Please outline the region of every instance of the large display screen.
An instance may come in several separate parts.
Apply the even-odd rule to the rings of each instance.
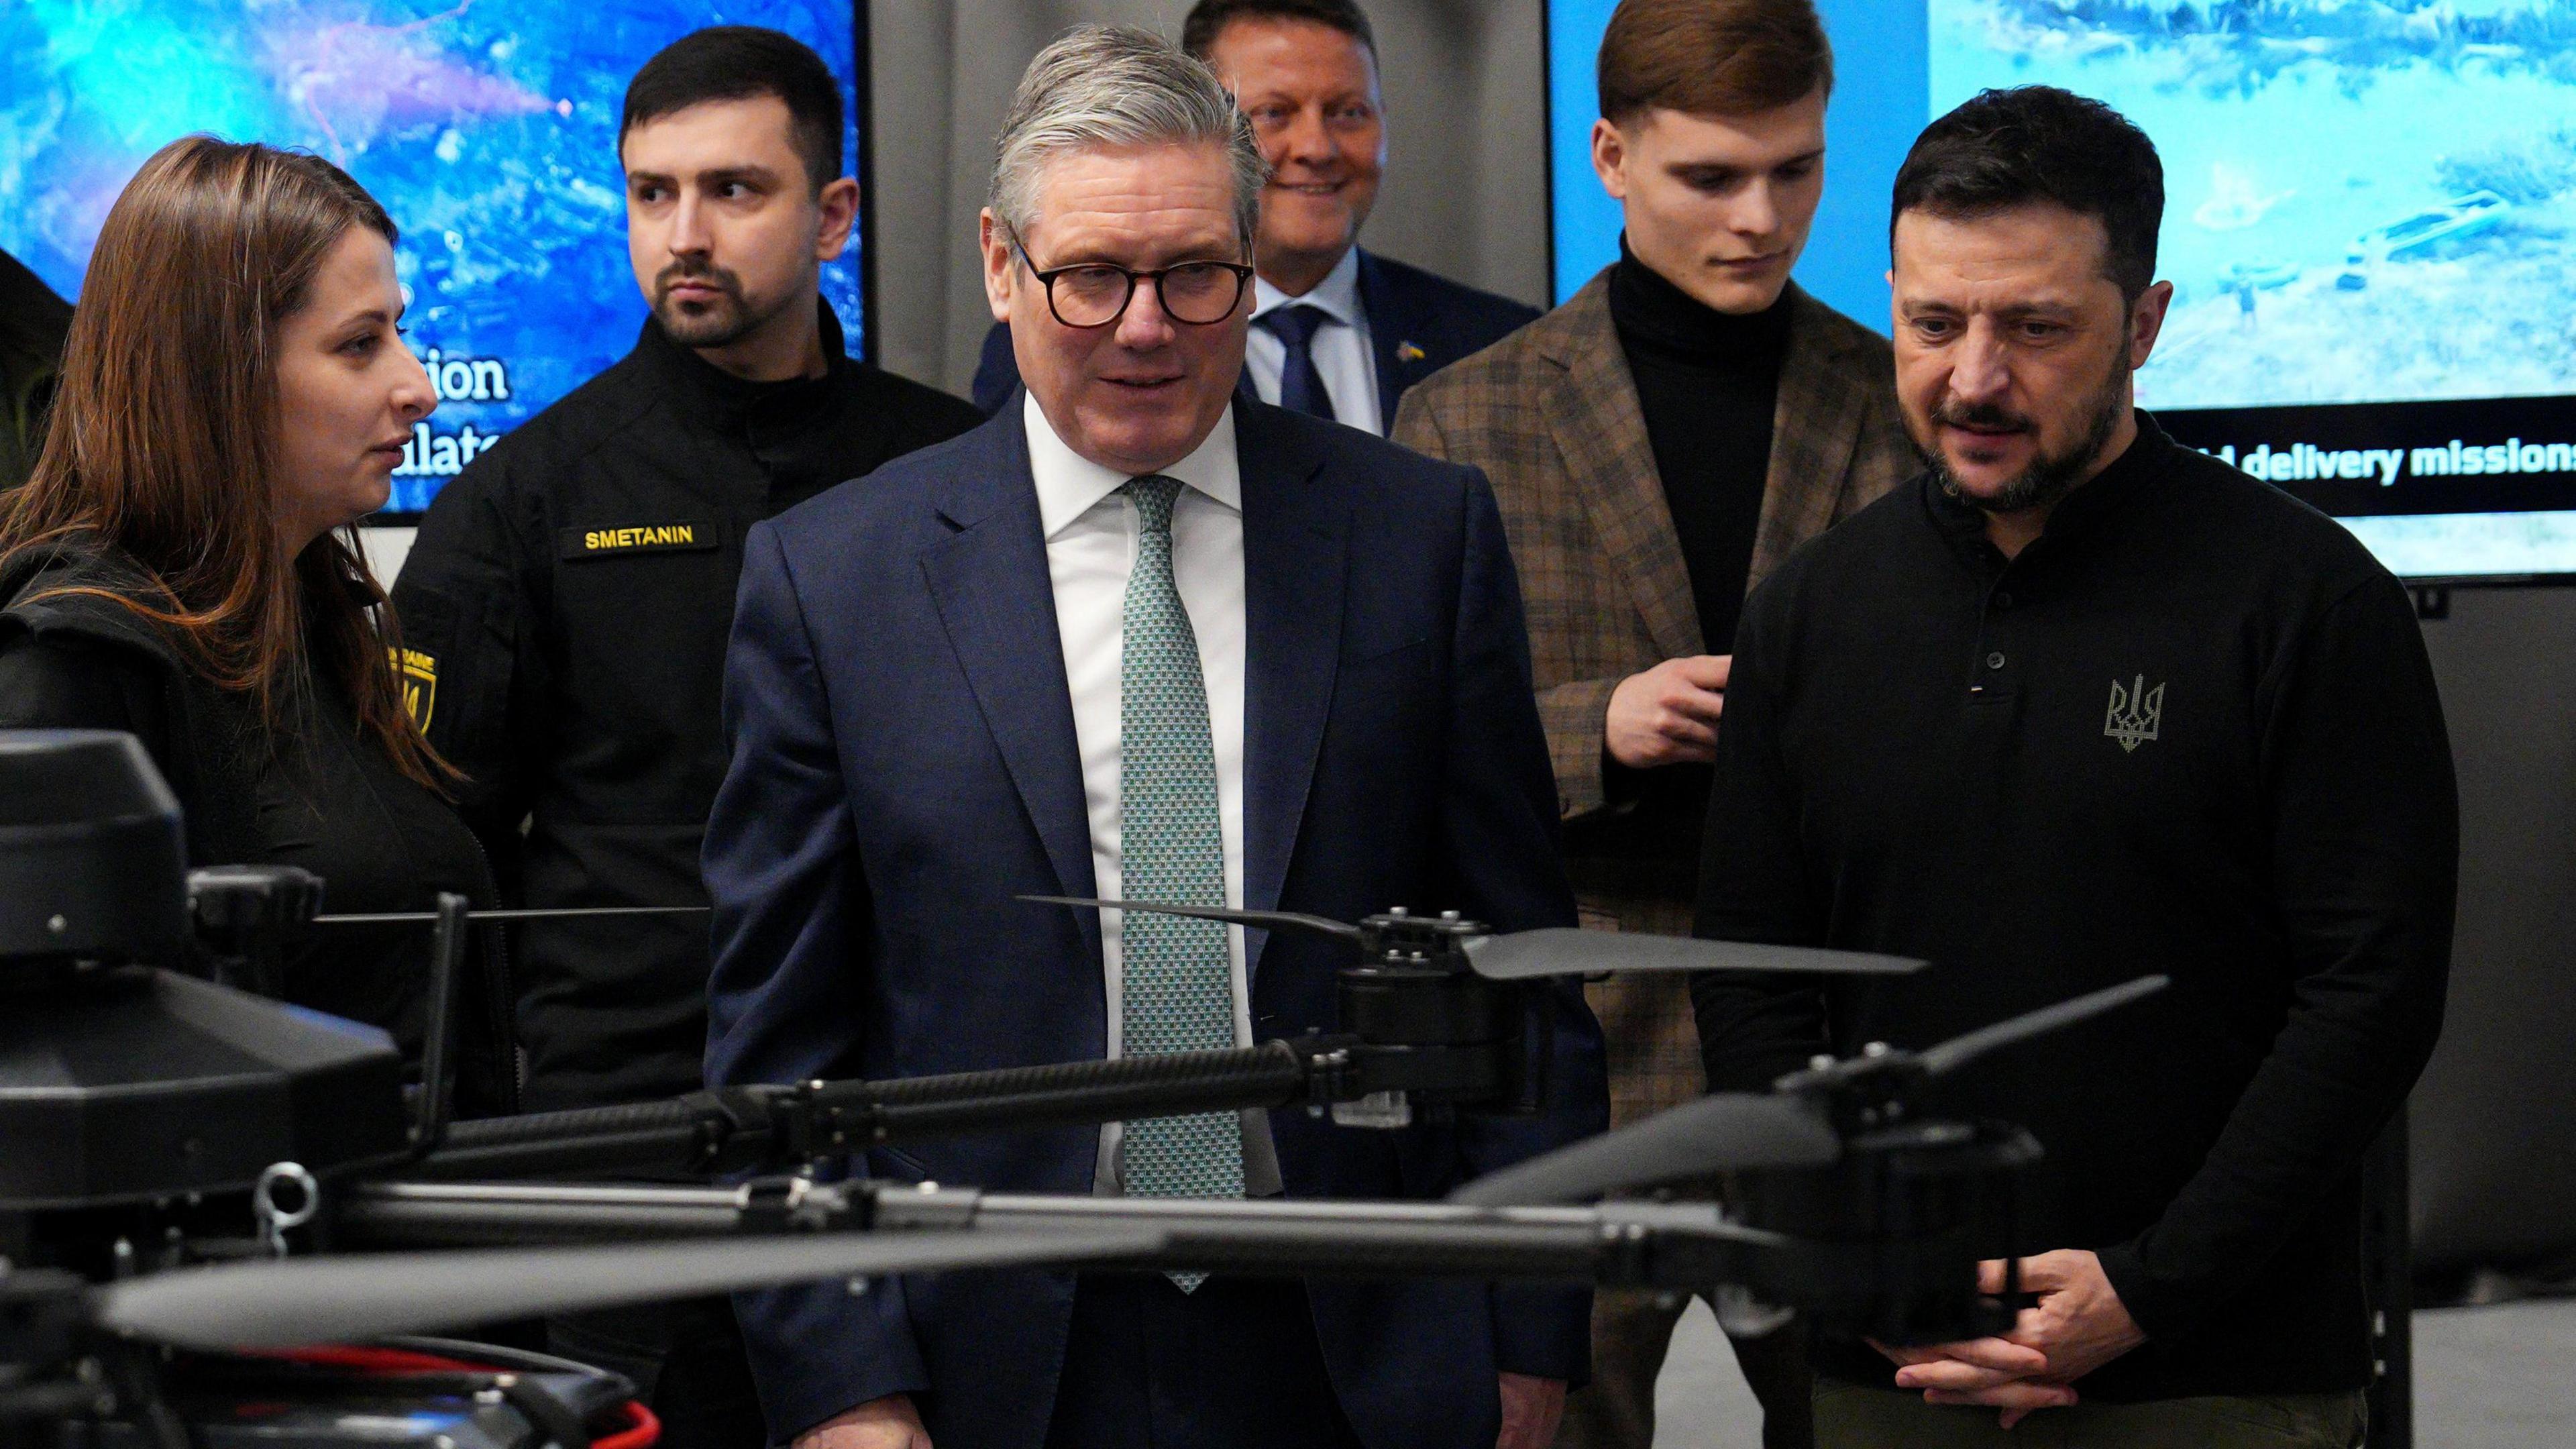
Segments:
[[[0,0],[0,243],[67,297],[76,297],[102,218],[141,162],[163,144],[195,131],[310,150],[341,164],[384,205],[403,233],[396,260],[409,303],[406,328],[442,399],[397,470],[388,516],[415,513],[483,447],[627,353],[646,313],[627,258],[616,134],[626,84],[649,56],[687,31],[721,22],[772,26],[813,45],[844,83],[847,155],[859,157],[856,18],[852,0],[146,0]],[[856,241],[822,283],[856,353],[865,339],[861,256]]]
[[[1828,196],[1798,277],[1811,292],[1884,333],[1887,199],[1895,169],[1919,126],[1985,88],[2047,82],[2107,101],[2141,126],[2159,147],[2168,188],[2158,270],[2177,292],[2160,344],[2137,378],[2139,399],[2177,436],[2340,517],[2395,573],[2422,580],[2510,579],[2576,573],[2576,118],[2576,22],[2550,0],[1827,0],[1840,77],[1828,121]],[[1593,65],[1610,0],[1553,0],[1550,16],[1558,293],[1562,297],[1615,255],[1616,213],[1587,166]]]

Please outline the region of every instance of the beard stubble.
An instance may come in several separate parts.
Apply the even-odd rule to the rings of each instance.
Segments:
[[[2086,401],[2087,418],[2083,433],[2065,449],[2037,456],[1990,497],[1979,497],[1963,487],[1934,436],[1914,438],[1945,494],[1990,514],[2009,514],[2054,504],[2088,476],[2128,406],[2124,386],[2133,373],[2124,349],[2113,354],[2107,376]],[[1990,405],[1955,407],[1945,403],[1933,410],[1931,425],[2028,426],[2030,420]]]

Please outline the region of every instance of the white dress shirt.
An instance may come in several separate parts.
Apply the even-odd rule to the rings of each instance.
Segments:
[[[1301,297],[1291,297],[1256,276],[1254,320],[1291,305],[1306,304],[1320,308],[1330,320],[1316,328],[1309,349],[1338,421],[1381,436],[1385,433],[1369,322],[1358,292],[1359,250],[1355,245],[1313,290]],[[1260,399],[1278,404],[1285,363],[1285,343],[1266,328],[1255,324],[1246,342],[1246,368]]]
[[[1114,900],[1121,894],[1121,775],[1124,601],[1137,550],[1138,514],[1132,501],[1118,492],[1130,476],[1084,459],[1061,440],[1032,394],[1024,400],[1023,415],[1081,761],[1097,895]],[[1162,474],[1183,484],[1171,514],[1173,574],[1197,644],[1207,698],[1220,818],[1226,905],[1240,910],[1244,900],[1245,578],[1240,475],[1231,405],[1205,442]],[[1100,912],[1109,1058],[1122,1055],[1123,961],[1120,912]],[[1258,1109],[1243,1113],[1246,1191],[1255,1197],[1282,1190],[1266,1115]],[[1251,1045],[1247,964],[1243,928],[1227,926],[1237,1046]],[[1122,1125],[1103,1127],[1094,1190],[1110,1196],[1120,1192]]]

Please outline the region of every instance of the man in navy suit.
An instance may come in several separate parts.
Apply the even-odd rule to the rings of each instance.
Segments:
[[[1159,915],[1079,912],[1014,899],[1054,893],[1357,916],[1393,905],[1462,910],[1505,931],[1574,922],[1554,845],[1554,789],[1532,695],[1516,578],[1483,476],[1239,396],[1261,162],[1249,127],[1206,67],[1147,32],[1087,28],[1037,57],[1005,120],[982,237],[988,292],[1030,385],[998,419],[752,528],[725,686],[731,764],[710,823],[704,864],[716,912],[710,1083],[897,1077],[1235,1045],[1334,1025],[1335,945]],[[1356,1445],[1542,1449],[1589,1354],[1583,1287],[1023,1273],[899,1278],[854,1296],[835,1284],[737,1300],[773,1438],[810,1449]],[[1600,1033],[1570,983],[1548,1000],[1553,1097],[1535,1118],[1473,1114],[1390,1132],[1342,1129],[1298,1111],[1226,1113],[967,1138],[868,1154],[868,1172],[1017,1190],[1187,1197],[1422,1197],[1606,1125]]]
[[[1480,351],[1538,317],[1537,309],[1360,249],[1356,239],[1376,200],[1387,154],[1375,39],[1367,18],[1354,0],[1198,0],[1183,25],[1183,47],[1216,70],[1250,120],[1273,172],[1260,196],[1253,323],[1239,389],[1263,401],[1387,435],[1404,391],[1449,363]],[[1009,328],[996,324],[985,341],[971,396],[988,413],[1000,412],[1020,380]]]

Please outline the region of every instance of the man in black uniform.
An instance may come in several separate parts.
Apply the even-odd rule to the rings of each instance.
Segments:
[[[1926,130],[1897,177],[1893,230],[1894,340],[1902,411],[1932,469],[1810,545],[1752,596],[1738,635],[1703,863],[1702,934],[1916,955],[1935,964],[1915,978],[1848,988],[1717,975],[1693,984],[1711,1086],[1757,1088],[1823,1049],[1879,1040],[1917,1047],[2006,1015],[2154,971],[2173,985],[2138,1007],[1993,1057],[1941,1085],[1928,1107],[2026,1122],[2048,1153],[2021,1281],[2036,1299],[2007,1335],[1922,1349],[1819,1343],[1814,1421],[1819,1447],[2011,1445],[2015,1420],[2037,1412],[2045,1443],[2092,1448],[2356,1444],[2372,1365],[2360,1257],[2359,1161],[2426,1063],[2442,1018],[2457,874],[2457,801],[2440,704],[2409,598],[2336,522],[2165,435],[2132,405],[2132,372],[2150,353],[2172,289],[2152,280],[2163,184],[2153,146],[2107,107],[2054,89],[1983,94]]]
[[[436,747],[471,778],[459,801],[492,854],[506,892],[528,906],[702,905],[699,839],[725,764],[719,733],[719,685],[746,528],[835,484],[972,427],[981,417],[964,402],[855,362],[819,292],[819,266],[844,250],[858,210],[857,184],[841,174],[842,113],[836,81],[813,51],[775,31],[729,26],[692,33],[647,62],[627,91],[621,129],[632,264],[652,311],[633,353],[478,457],[432,504],[394,590],[419,717]],[[515,963],[531,1110],[621,1103],[698,1088],[709,958],[704,918],[531,924],[516,936]],[[741,1374],[738,1346],[698,1351],[691,1335],[730,1336],[730,1313],[721,1302],[557,1323],[560,1346],[651,1381],[664,1343],[674,1378],[717,1364]],[[732,1392],[665,1384],[658,1398],[673,1447],[696,1439],[693,1416]]]

